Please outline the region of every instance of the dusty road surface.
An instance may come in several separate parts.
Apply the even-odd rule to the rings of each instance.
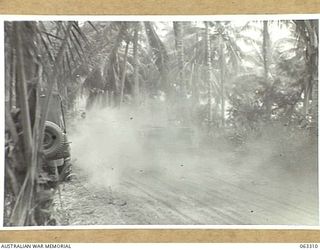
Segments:
[[[69,182],[61,184],[60,192],[55,201],[55,207],[57,218],[62,225],[174,225],[184,224],[189,225],[247,225],[319,225],[317,184],[318,178],[316,164],[309,157],[303,158],[296,154],[290,154],[286,156],[281,154],[264,155],[260,149],[255,152],[251,152],[248,158],[245,152],[232,152],[226,153],[208,151],[200,153],[192,151],[181,154],[177,152],[149,152],[149,156],[142,159],[130,159],[130,156],[124,154],[119,156],[118,163],[127,166],[122,168],[96,160],[97,167],[92,171],[77,167],[77,162],[73,163],[75,177]]]

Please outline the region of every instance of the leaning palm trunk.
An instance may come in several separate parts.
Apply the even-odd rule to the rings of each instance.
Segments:
[[[146,33],[148,40],[148,42],[152,50],[155,62],[156,65],[160,74],[161,82],[161,84],[162,88],[167,95],[169,102],[173,102],[172,95],[172,91],[170,83],[168,79],[168,63],[169,59],[167,51],[165,46],[162,41],[161,41],[154,28],[150,22],[144,22]]]
[[[38,171],[42,168],[42,156],[41,151],[44,138],[45,122],[47,119],[49,109],[50,101],[52,98],[53,89],[58,87],[58,77],[61,72],[60,71],[64,53],[67,46],[67,42],[71,32],[72,23],[68,23],[63,40],[59,48],[58,53],[54,61],[53,69],[49,71],[48,84],[48,88],[44,102],[44,106],[40,109],[39,96],[39,91],[38,91],[38,100],[35,112],[35,122],[33,134],[34,147],[33,156],[33,161],[32,163]],[[38,197],[38,203],[35,210],[37,216],[35,219],[35,223],[43,225],[50,221],[51,213],[42,208],[46,208],[49,205],[51,208],[52,197],[56,190],[50,191],[38,187],[37,199]],[[48,195],[43,196],[44,193]],[[38,86],[38,90],[39,90],[39,85]]]

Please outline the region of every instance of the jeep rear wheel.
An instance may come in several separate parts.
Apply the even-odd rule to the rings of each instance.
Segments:
[[[57,154],[61,154],[61,152],[63,152],[65,145],[65,137],[63,132],[61,128],[56,124],[52,122],[46,120],[45,124],[45,128],[43,144],[43,152],[46,158],[49,159],[54,158]]]

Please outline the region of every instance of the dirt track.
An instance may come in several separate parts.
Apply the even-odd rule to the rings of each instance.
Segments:
[[[250,158],[250,162],[241,154],[235,152],[227,154],[221,154],[221,159],[212,160],[210,152],[199,154],[191,152],[187,156],[176,153],[164,153],[159,164],[153,164],[151,159],[149,166],[139,167],[139,162],[131,161],[135,166],[117,173],[118,181],[115,185],[109,186],[107,182],[103,185],[95,183],[87,172],[74,167],[76,177],[72,181],[61,185],[61,200],[57,195],[56,204],[56,210],[59,221],[63,225],[108,225],[112,224],[137,225],[177,225],[181,224],[192,225],[196,224],[217,225],[318,225],[317,170],[306,165],[302,170],[298,160],[290,159],[294,161],[290,166],[284,164],[280,156],[275,156],[271,159],[261,160],[261,154]],[[114,167],[104,171],[117,171]]]

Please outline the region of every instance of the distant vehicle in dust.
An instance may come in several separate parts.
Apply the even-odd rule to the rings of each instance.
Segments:
[[[195,130],[189,127],[177,126],[146,126],[141,128],[139,132],[141,139],[142,137],[143,145],[147,148],[152,149],[180,151],[185,151],[197,149],[198,145],[197,139]]]

